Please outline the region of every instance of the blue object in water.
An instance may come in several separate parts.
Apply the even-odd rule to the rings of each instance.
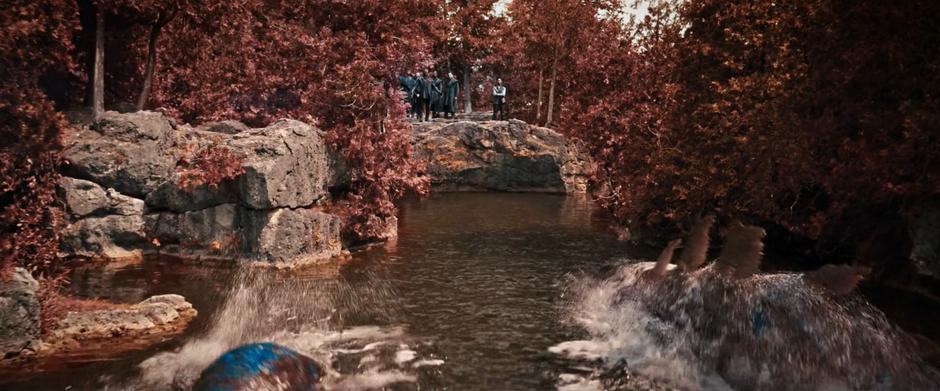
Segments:
[[[193,389],[203,391],[280,390],[316,390],[320,372],[317,363],[309,357],[277,344],[264,342],[243,345],[227,352],[221,356],[202,372]]]

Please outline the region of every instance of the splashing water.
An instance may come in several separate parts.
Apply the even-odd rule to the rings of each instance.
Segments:
[[[937,374],[912,353],[911,341],[884,317],[883,313],[858,296],[832,297],[820,288],[808,283],[802,274],[763,274],[741,279],[728,278],[711,266],[689,273],[680,273],[673,268],[665,279],[646,279],[643,273],[653,267],[653,262],[626,263],[612,277],[602,280],[582,277],[570,287],[569,321],[584,328],[591,336],[591,340],[566,342],[552,347],[553,352],[571,357],[598,358],[607,369],[626,366],[632,372],[669,382],[672,387],[689,389],[937,389]]]
[[[178,389],[191,387],[202,371],[228,349],[250,342],[269,341],[283,345],[314,358],[324,368],[325,376],[321,382],[324,388],[337,390],[379,388],[396,383],[416,381],[416,376],[410,372],[412,362],[420,358],[402,326],[368,326],[344,327],[344,316],[370,314],[375,318],[389,318],[388,298],[393,294],[388,287],[377,281],[355,288],[340,279],[301,279],[291,275],[280,278],[276,272],[246,267],[237,277],[223,305],[213,318],[207,331],[175,350],[156,354],[139,365],[140,374],[136,379],[112,385],[112,389]],[[443,364],[442,360],[421,359],[421,366]],[[395,359],[404,355],[409,356],[408,360]]]

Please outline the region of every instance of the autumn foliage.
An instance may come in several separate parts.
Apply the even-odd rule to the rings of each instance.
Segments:
[[[0,196],[3,263],[47,264],[54,257],[56,216],[51,206],[60,139],[67,126],[61,112],[70,106],[88,103],[94,56],[96,16],[100,12],[104,23],[105,95],[108,108],[161,109],[189,123],[235,118],[258,127],[285,116],[318,125],[349,165],[349,185],[339,190],[352,233],[361,237],[379,236],[382,222],[395,214],[395,201],[408,192],[426,192],[427,181],[411,154],[410,129],[395,79],[399,73],[430,65],[459,75],[466,100],[488,107],[491,78],[502,77],[509,89],[509,110],[513,117],[552,126],[574,137],[595,160],[598,200],[634,231],[679,231],[701,210],[717,210],[722,216],[748,219],[814,241],[825,256],[858,242],[877,242],[886,225],[903,230],[903,221],[938,195],[938,119],[940,3],[923,0],[900,2],[813,0],[790,2],[698,0],[655,0],[639,20],[624,12],[625,2],[614,0],[513,0],[501,15],[493,12],[494,0],[150,1],[125,0],[25,1],[4,1],[0,23],[0,137]],[[211,183],[233,175],[236,158],[219,149],[203,150],[181,168],[187,185]]]
[[[750,219],[815,241],[820,255],[859,259],[864,262],[883,263],[908,256],[903,243],[890,242],[904,236],[903,221],[940,193],[937,103],[940,57],[935,44],[940,38],[940,28],[933,22],[940,13],[936,1],[895,2],[818,0],[799,2],[700,1],[662,2],[652,8],[649,17],[625,30],[607,25],[603,40],[584,37],[584,56],[577,62],[563,98],[561,128],[581,139],[598,162],[599,199],[625,223],[637,229],[676,230],[702,210],[718,210],[723,216]],[[892,250],[864,255],[852,246],[885,241]]]
[[[244,172],[243,164],[245,157],[237,154],[227,147],[219,145],[211,145],[194,153],[192,157],[182,159],[177,163],[179,176],[178,185],[183,189],[190,191],[200,186],[216,187],[223,181],[235,178]]]
[[[76,10],[68,3],[40,0],[4,1],[0,7],[0,278],[13,266],[26,266],[39,273],[53,266],[57,247],[57,232],[59,217],[53,205],[62,133],[68,128],[66,120],[40,87],[51,73],[69,73],[72,62],[69,55],[72,48],[69,38],[76,28]]]

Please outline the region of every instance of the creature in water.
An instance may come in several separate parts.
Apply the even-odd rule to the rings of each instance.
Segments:
[[[193,389],[200,391],[233,391],[262,390],[305,391],[318,389],[317,383],[320,375],[320,369],[313,359],[285,347],[271,343],[252,343],[232,349],[221,356],[202,372]]]
[[[612,299],[612,306],[634,305],[657,320],[651,333],[662,343],[680,347],[706,370],[718,374],[734,388],[747,389],[934,389],[938,386],[936,373],[915,354],[910,339],[887,320],[884,314],[852,291],[869,271],[864,266],[828,265],[809,273],[759,273],[765,233],[763,229],[734,222],[724,232],[724,245],[718,259],[706,265],[711,226],[716,222],[713,215],[699,220],[692,229],[676,265],[670,264],[681,240],[671,241],[657,261],[628,264],[621,268],[614,281],[620,287]]]

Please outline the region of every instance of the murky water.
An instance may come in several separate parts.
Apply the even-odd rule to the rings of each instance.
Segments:
[[[406,203],[400,217],[400,237],[394,242],[354,254],[352,259],[297,271],[189,266],[170,259],[153,259],[142,263],[80,269],[73,275],[73,289],[83,295],[134,303],[154,294],[180,293],[201,312],[184,334],[145,350],[103,359],[92,357],[65,357],[45,372],[21,375],[12,383],[0,378],[0,389],[187,389],[211,361],[228,349],[247,342],[274,341],[315,357],[326,369],[325,387],[336,390],[373,388],[400,389],[520,390],[539,389],[594,390],[612,383],[603,379],[624,358],[638,379],[614,381],[616,389],[645,389],[655,383],[691,389],[729,389],[724,372],[707,369],[709,351],[707,335],[697,334],[642,306],[643,301],[615,299],[633,284],[623,274],[638,260],[651,259],[656,253],[618,241],[606,228],[607,222],[587,200],[550,195],[516,194],[443,194],[424,201]],[[883,347],[896,348],[879,311],[866,304],[862,310],[824,311],[818,329],[808,334],[822,341],[843,338],[842,327],[880,339]],[[747,322],[734,322],[735,317],[719,312],[681,307],[680,315],[731,320],[729,330],[741,323],[751,330],[752,314],[743,303]],[[777,289],[786,296],[816,300],[814,295]],[[692,297],[702,296],[697,289],[684,289],[669,294]],[[750,297],[762,298],[767,290],[744,288]],[[831,326],[847,319],[852,327]],[[856,346],[853,334],[843,346]],[[854,357],[832,357],[834,363]],[[904,351],[891,357],[910,356]],[[831,312],[842,317],[825,318]]]
[[[231,346],[254,340],[276,340],[330,362],[334,389],[387,385],[403,389],[551,389],[571,362],[547,351],[561,341],[585,337],[584,330],[559,321],[565,301],[561,295],[574,274],[597,274],[623,261],[626,254],[639,252],[611,235],[588,201],[551,195],[513,194],[445,194],[405,205],[400,219],[400,238],[394,243],[358,253],[341,266],[314,268],[300,273],[266,272],[237,273],[223,268],[180,267],[173,260],[153,260],[138,264],[78,271],[74,278],[74,287],[79,293],[133,303],[155,293],[180,293],[189,299],[201,313],[184,335],[153,348],[100,362],[64,363],[62,368],[7,387],[14,389],[73,389],[172,388],[185,385],[214,357]]]

